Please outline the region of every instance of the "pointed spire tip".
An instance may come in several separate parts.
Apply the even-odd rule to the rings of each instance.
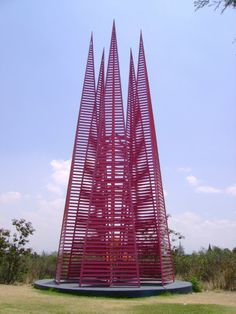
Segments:
[[[93,42],[93,31],[91,31],[91,35],[90,42]]]
[[[142,33],[142,28],[140,31],[140,40],[144,39],[143,38]]]
[[[114,32],[115,34],[116,30],[115,19],[113,19],[113,21],[112,32]]]

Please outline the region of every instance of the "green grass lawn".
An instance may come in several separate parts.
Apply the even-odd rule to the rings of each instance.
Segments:
[[[198,314],[212,314],[210,313],[222,314],[227,313],[232,314],[236,314],[236,307],[230,307],[221,305],[209,304],[197,304],[181,303],[184,297],[175,295],[167,296],[159,296],[147,298],[133,299],[121,299],[94,297],[86,297],[69,295],[55,292],[37,290],[29,286],[0,286],[0,314],[17,314],[22,313],[26,314],[30,313],[35,314],[42,313],[49,314],[63,314],[86,313],[103,313],[120,314],[126,313],[149,314],[153,313],[157,314],[161,313],[168,314],[176,313],[183,314],[189,314],[193,313]],[[195,295],[186,296],[186,300],[190,300]]]
[[[109,310],[100,306],[96,308],[91,304],[95,301],[89,297],[87,300],[87,306],[82,307],[77,304],[73,304],[73,299],[70,300],[71,304],[66,303],[64,304],[53,304],[48,301],[47,304],[39,302],[15,302],[13,301],[0,304],[0,313],[4,314],[23,313],[30,313],[35,314],[37,313],[54,314],[90,313],[132,313],[142,314],[146,313],[150,314],[154,313],[157,314],[161,313],[170,314],[186,314],[192,314],[190,313],[199,314],[208,314],[212,313],[221,314],[236,314],[236,309],[234,308],[218,305],[186,304],[188,305],[178,304],[160,304],[162,303],[147,305],[132,305],[127,302],[125,307],[121,306],[120,309],[118,304],[113,307],[110,307]],[[119,300],[118,303],[123,301]]]

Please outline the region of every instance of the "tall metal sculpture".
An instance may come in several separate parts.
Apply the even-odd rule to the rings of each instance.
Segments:
[[[114,23],[112,33],[107,71],[105,79],[104,60],[104,51],[102,57],[97,86],[95,89],[93,45],[93,39],[91,38],[80,107],[64,214],[57,261],[56,282],[76,282],[81,286],[139,286],[144,283],[156,283],[165,284],[174,281],[174,276],[161,175],[147,71],[142,36],[140,42],[137,77],[135,75],[132,52],[130,58],[130,68],[128,94],[127,121],[125,127],[116,34]]]

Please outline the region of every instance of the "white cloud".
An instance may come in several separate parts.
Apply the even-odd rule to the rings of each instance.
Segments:
[[[230,186],[225,189],[226,193],[230,194],[234,196],[236,196],[236,184],[234,184]]]
[[[22,194],[19,192],[13,192],[13,191],[0,194],[0,220],[1,224],[4,228],[14,230],[10,221],[14,218],[20,218],[22,217],[28,221],[31,221],[33,226],[36,230],[30,241],[29,246],[39,252],[43,250],[50,252],[57,250],[58,246],[61,226],[65,201],[64,194],[66,190],[70,167],[70,160],[54,160],[50,162],[52,171],[48,183],[46,187],[50,194],[46,194],[42,192],[37,195]]]
[[[53,172],[52,177],[55,183],[59,184],[64,185],[68,183],[69,172],[70,170],[71,160],[52,160],[51,163],[50,163],[53,169]]]
[[[20,200],[22,198],[22,194],[19,192],[9,191],[11,192],[8,192],[0,194],[0,203],[5,203],[3,204],[14,202]]]
[[[194,190],[198,193],[202,193],[211,194],[220,193],[223,191],[219,189],[211,186],[199,186]]]
[[[52,160],[50,164],[51,164],[52,169],[51,182],[49,182],[46,186],[46,187],[50,193],[51,192],[59,195],[63,195],[65,191],[66,186],[68,182],[71,161],[69,160]]]
[[[168,193],[165,189],[164,192],[164,196],[167,197]]]
[[[25,210],[20,212],[20,216],[24,217],[27,220],[31,221],[36,231],[30,242],[31,247],[32,247],[37,251],[41,251],[43,247],[48,252],[57,250],[58,245],[59,241],[60,231],[65,201],[64,196],[68,182],[71,160],[58,160],[54,159],[50,163],[52,171],[50,178],[50,180],[46,186],[47,189],[50,193],[48,197],[42,194],[37,195],[34,205],[34,211],[29,211]]]
[[[176,170],[179,172],[190,172],[193,170],[189,167],[180,167]]]
[[[202,247],[207,248],[209,244],[225,248],[227,247],[231,249],[235,247],[236,239],[236,220],[224,219],[206,219],[192,212],[185,212],[180,214],[172,215],[169,222],[170,227],[176,231],[181,232],[185,237],[185,239],[181,241],[183,245],[187,252],[190,252],[194,250],[198,250]]]
[[[188,176],[187,175],[186,179],[189,184],[193,186],[194,186],[198,185],[198,181],[196,177],[192,175]]]
[[[63,193],[63,189],[58,185],[50,182],[50,183],[47,184],[46,187],[48,191],[56,194],[61,194]]]
[[[220,193],[224,191],[223,190],[212,186],[206,185],[200,185],[200,181],[194,176],[192,175],[190,175],[186,177],[187,182],[192,186],[195,187],[194,190],[197,193],[214,194]],[[236,184],[235,186],[229,187],[228,193],[234,194],[234,188],[235,190],[235,195],[236,193]]]
[[[31,221],[33,226],[36,230],[30,241],[29,246],[39,252],[43,249],[49,252],[57,250],[58,246],[63,213],[65,201],[64,195],[68,181],[71,160],[55,160],[57,159],[51,161],[51,173],[50,178],[46,187],[50,194],[39,193],[38,195],[32,196],[25,194],[24,195],[19,192],[9,192],[0,194],[0,219],[1,223],[5,228],[13,230],[11,223],[12,218],[18,218],[22,217],[28,221]],[[17,201],[22,203],[15,205],[16,200]]]
[[[44,250],[47,252],[51,252],[57,250],[59,242],[60,233],[60,229],[62,221],[63,211],[65,202],[64,198],[56,198],[52,200],[43,199],[39,199],[35,202],[35,206],[34,211],[22,210],[18,211],[18,217],[24,217],[27,221],[31,221],[33,226],[36,230],[34,234],[31,239],[29,244],[35,251],[40,252]]]

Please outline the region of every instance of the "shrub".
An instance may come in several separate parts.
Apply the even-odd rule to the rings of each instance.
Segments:
[[[203,288],[208,289],[217,289],[236,290],[236,254],[235,250],[230,251],[229,249],[221,249],[217,247],[214,247],[207,250],[203,249],[196,253],[196,251],[190,255],[182,255],[174,254],[173,257],[174,264],[176,276],[184,279],[189,278],[190,282],[192,278],[196,278],[201,284]]]
[[[193,292],[201,292],[202,290],[202,285],[200,281],[195,277],[192,277],[187,280],[189,281],[193,284],[192,285]]]

